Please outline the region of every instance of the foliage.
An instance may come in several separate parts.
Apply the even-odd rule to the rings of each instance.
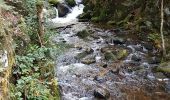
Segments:
[[[38,44],[37,38],[38,28],[37,11],[36,6],[44,3],[44,0],[18,0],[23,2],[21,2],[22,9],[23,11],[28,13],[21,15],[21,21],[17,23],[18,27],[25,35],[29,37],[31,41],[25,42],[23,47],[23,40],[26,38],[22,39],[18,38],[15,39],[16,45],[16,54],[15,59],[16,63],[13,69],[13,76],[11,77],[10,90],[11,88],[10,96],[10,100],[59,100],[59,94],[57,85],[57,81],[55,79],[54,74],[55,76],[54,67],[54,63],[53,58],[56,54],[56,50],[50,45],[49,38],[49,37],[54,34],[49,34],[53,31],[49,30],[46,30],[46,36],[44,37],[46,41],[46,45],[42,46],[44,47],[39,47]]]
[[[14,75],[18,77],[15,78],[18,79],[15,87],[11,85],[11,98],[19,100],[21,99],[22,100],[23,97],[29,100],[31,99],[46,100],[58,100],[59,98],[58,99],[59,95],[57,90],[56,92],[57,93],[52,93],[52,89],[51,91],[50,89],[52,85],[50,84],[54,83],[54,62],[52,61],[50,56],[53,51],[53,49],[44,47],[40,48],[38,46],[34,45],[29,47],[26,54],[27,55],[22,56],[18,55],[16,55],[16,64],[15,68],[13,72]],[[57,84],[55,83],[53,87],[57,89]]]
[[[10,10],[11,8],[11,6],[5,4],[4,0],[0,0],[0,8],[2,8],[6,10]]]

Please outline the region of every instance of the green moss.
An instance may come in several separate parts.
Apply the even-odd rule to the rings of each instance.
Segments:
[[[157,71],[160,72],[166,73],[170,73],[170,62],[165,62],[161,64],[159,65],[161,66],[157,67]]]
[[[76,4],[75,0],[66,0],[66,2],[67,2],[69,6],[74,7]]]
[[[59,1],[57,0],[48,0],[48,1],[50,4],[55,5],[59,3]]]
[[[98,17],[92,17],[91,20],[93,22],[97,22],[95,23],[100,22],[100,18]]]
[[[121,59],[127,56],[128,54],[127,50],[120,50],[117,54],[117,58],[120,59]]]
[[[37,0],[36,5],[36,6],[41,7],[43,6],[43,1],[41,0]]]
[[[116,56],[111,52],[106,52],[104,55],[106,60],[116,60]]]

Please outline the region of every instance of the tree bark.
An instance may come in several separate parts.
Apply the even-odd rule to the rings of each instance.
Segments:
[[[161,0],[161,23],[160,30],[162,42],[162,46],[163,54],[164,58],[166,56],[166,52],[165,43],[163,31],[164,17],[164,2],[165,1]]]
[[[37,33],[39,41],[41,48],[44,44],[44,38],[43,40],[44,34],[44,27],[43,22],[44,24],[43,15],[43,5],[37,5],[37,11],[38,23],[38,27],[39,25],[38,30],[38,35]]]

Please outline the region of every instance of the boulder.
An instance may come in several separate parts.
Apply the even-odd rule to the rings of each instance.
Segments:
[[[89,64],[87,65],[95,63],[96,61],[94,56],[88,56],[84,58],[81,60],[81,63],[85,64]]]
[[[139,55],[133,54],[131,60],[136,61],[141,61],[141,57]]]
[[[78,37],[83,39],[89,36],[90,35],[89,31],[85,30],[81,30],[83,31],[80,31],[76,34]]]
[[[62,3],[58,3],[56,9],[57,7],[58,11],[59,17],[63,17],[67,15],[68,12],[69,14],[70,10],[70,9],[66,4]]]
[[[94,92],[94,96],[99,99],[103,99],[101,100],[105,99],[103,100],[107,99],[106,100],[110,97],[110,95],[109,91],[103,88],[99,88],[99,87],[95,89]]]
[[[157,57],[153,57],[149,59],[148,58],[148,63],[151,64],[157,64],[161,63],[161,59]]]
[[[105,60],[116,60],[116,56],[111,52],[107,52],[104,54]]]
[[[116,44],[116,45],[120,44],[124,44],[125,42],[126,41],[122,38],[118,37],[113,37],[111,38],[107,40],[106,39],[106,43]]]
[[[65,0],[67,4],[71,7],[74,7],[76,4],[75,0]]]
[[[148,50],[153,50],[153,45],[149,43],[144,43],[143,46]]]
[[[157,71],[160,72],[161,72],[169,78],[170,78],[170,62],[166,62],[161,64],[159,64],[161,65],[157,67]]]

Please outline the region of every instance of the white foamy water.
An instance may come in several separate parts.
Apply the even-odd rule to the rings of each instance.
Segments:
[[[54,23],[61,24],[64,26],[66,26],[68,24],[72,24],[76,22],[77,21],[77,17],[81,14],[83,13],[84,5],[82,4],[78,5],[80,6],[77,5],[71,9],[71,13],[67,13],[69,14],[65,16],[67,17],[58,17],[58,11],[56,8],[56,14],[57,12],[56,17],[57,18],[52,19],[53,24]]]

